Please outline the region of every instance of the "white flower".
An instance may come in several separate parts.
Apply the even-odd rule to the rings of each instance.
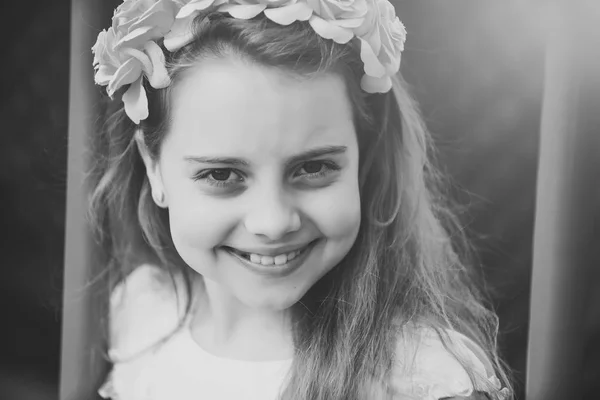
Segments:
[[[399,71],[402,52],[406,38],[406,29],[395,13],[393,5],[388,0],[367,0],[369,3],[368,12],[363,24],[354,30],[354,34],[361,40],[361,58],[363,62],[366,75],[362,78],[361,85],[364,90],[371,93],[376,92],[388,92],[391,87],[391,77]]]
[[[144,75],[153,88],[166,88],[170,83],[170,79],[166,70],[164,54],[155,40],[160,39],[170,28],[174,20],[177,9],[176,4],[169,0],[127,0],[115,10],[112,22],[112,26],[99,34],[96,42],[92,49],[94,54],[95,82],[100,85],[106,85],[108,95],[112,97],[116,91],[125,85],[131,85],[123,96],[126,114],[136,123],[148,117],[147,98],[142,84]]]
[[[127,115],[137,124],[148,116],[147,98],[143,85],[144,76],[152,87],[158,89],[167,87],[171,82],[165,66],[165,57],[157,42],[162,39],[164,47],[172,53],[194,40],[193,21],[200,12],[207,10],[225,12],[238,19],[251,19],[262,13],[271,20],[281,25],[288,25],[296,21],[308,21],[315,32],[324,38],[343,44],[357,37],[361,45],[361,53],[365,74],[361,80],[361,87],[369,93],[388,92],[392,86],[391,77],[398,72],[406,35],[405,27],[396,16],[394,8],[388,0],[125,0],[115,11],[110,29],[101,31],[92,49],[94,56],[95,82],[100,85],[107,86],[107,94],[112,97],[122,86],[129,85],[122,98]]]
[[[263,12],[266,17],[279,24],[284,25],[288,25],[296,21],[305,21],[309,19],[312,14],[312,9],[307,5],[305,1],[289,0],[234,0],[220,7],[219,11],[227,12],[235,18],[242,19],[251,19]]]
[[[316,33],[325,38],[333,40],[338,43],[346,43],[352,39],[354,35],[351,29],[361,26],[367,13],[367,0],[306,0],[309,6],[313,9],[314,13],[309,22]]]
[[[176,17],[176,20],[169,33],[165,36],[164,45],[170,51],[175,51],[188,44],[194,39],[194,35],[192,24],[195,17],[202,11],[212,7],[217,9],[220,12],[225,12],[237,19],[251,19],[263,12],[266,17],[281,25],[288,25],[298,20],[305,21],[309,19],[312,14],[312,9],[307,5],[305,1],[291,0],[191,0],[182,7]]]
[[[227,0],[185,0],[179,2],[183,5],[178,11],[174,22],[171,26],[169,32],[165,35],[163,44],[169,51],[173,52],[188,44],[194,40],[194,33],[192,27],[192,23],[194,19],[201,11],[227,3]]]
[[[114,30],[124,33],[125,37],[119,45],[130,47],[143,46],[148,40],[157,40],[163,37],[170,29],[178,9],[178,5],[170,0],[125,0],[115,11],[112,21],[112,26]]]

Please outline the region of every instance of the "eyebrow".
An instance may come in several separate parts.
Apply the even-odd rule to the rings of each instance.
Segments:
[[[294,164],[301,161],[329,155],[338,155],[346,152],[347,148],[346,146],[325,146],[306,151],[297,155],[291,157],[287,160],[287,164]],[[249,167],[250,163],[243,159],[228,157],[211,157],[191,156],[184,157],[185,161],[196,163],[213,164],[239,166]]]

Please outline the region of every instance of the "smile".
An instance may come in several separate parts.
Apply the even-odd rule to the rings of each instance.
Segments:
[[[266,266],[273,265],[283,265],[297,257],[304,251],[308,248],[308,245],[300,249],[290,252],[273,256],[269,256],[253,253],[242,252],[242,251],[232,248],[228,248],[229,250],[251,262],[255,264],[258,264]]]
[[[267,275],[273,274],[280,276],[286,275],[292,272],[301,265],[319,240],[315,240],[303,247],[286,253],[270,256],[254,253],[244,252],[234,248],[226,246],[222,248],[229,253],[245,267],[256,273]]]

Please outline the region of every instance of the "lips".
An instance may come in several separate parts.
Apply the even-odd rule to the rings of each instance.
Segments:
[[[275,266],[284,265],[301,255],[313,242],[312,242],[307,245],[298,249],[275,255],[265,255],[257,253],[242,251],[233,247],[225,246],[225,249],[237,255],[254,264],[265,266]]]
[[[252,262],[253,254],[242,252],[240,250],[229,247],[221,247],[227,253],[242,266],[248,270],[258,275],[271,278],[282,278],[290,275],[303,266],[317,244],[320,240],[316,239],[304,247],[292,250],[298,254],[291,259],[287,259],[287,253],[283,255],[286,259],[283,264],[277,264],[282,262],[283,257],[278,258],[281,254],[274,257],[265,256],[258,254],[254,254],[254,260],[257,261],[256,256],[260,257],[260,263]]]

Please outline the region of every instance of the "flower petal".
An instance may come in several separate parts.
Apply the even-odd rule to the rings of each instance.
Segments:
[[[199,0],[197,1],[192,1],[181,8],[178,13],[176,17],[178,19],[186,18],[197,11],[203,10],[211,6],[216,0]]]
[[[327,39],[331,39],[340,44],[344,44],[350,41],[354,37],[353,33],[349,30],[335,25],[313,14],[309,21],[310,24],[316,33],[323,37]]]
[[[117,70],[115,67],[107,65],[100,65],[97,70],[94,77],[95,83],[102,86],[107,85],[113,77]]]
[[[373,77],[381,77],[385,74],[386,70],[379,60],[377,56],[373,50],[370,44],[365,39],[359,38],[361,45],[360,53],[361,59],[364,64],[364,69],[365,73]]]
[[[165,56],[161,48],[153,41],[149,41],[144,47],[145,52],[150,59],[153,67],[151,74],[147,75],[150,85],[154,88],[158,89],[167,87],[170,83],[170,79],[165,64]]]
[[[104,30],[98,34],[97,39],[95,43],[92,48],[92,52],[94,56],[93,61],[93,65],[95,66],[99,64],[100,62],[101,54],[106,51],[107,32],[108,31]]]
[[[299,0],[233,0],[241,4],[254,3],[262,3],[266,4],[269,8],[277,8],[296,3]]]
[[[154,28],[153,26],[144,26],[136,29],[132,31],[119,40],[115,46],[115,49],[126,47],[136,47],[142,45],[149,39],[144,36]]]
[[[124,85],[129,84],[133,82],[141,76],[142,70],[141,63],[135,58],[131,58],[127,60],[118,68],[108,86],[107,89],[108,94],[112,97],[115,91]]]
[[[375,27],[371,32],[364,36],[360,36],[364,39],[371,45],[371,47],[376,54],[379,54],[381,50],[382,46],[382,41],[379,27]],[[384,34],[385,36],[385,31]]]
[[[275,22],[281,25],[288,25],[296,21],[307,21],[312,14],[313,10],[305,3],[301,2],[278,8],[273,8],[265,9],[264,12],[265,16]]]
[[[397,73],[400,69],[401,59],[401,54],[399,51],[398,53],[389,55],[390,57],[394,57],[389,59],[389,63],[385,63],[386,72],[388,75],[392,75]]]
[[[103,31],[99,34],[96,42],[92,49],[94,55],[93,64],[94,68],[100,65],[112,65],[115,69],[122,64],[118,56],[114,51],[114,45],[117,40],[117,36],[115,32],[111,27],[107,31]]]
[[[360,27],[363,23],[364,21],[364,17],[360,17],[362,18],[341,19],[336,20],[331,22],[338,26],[345,28],[356,28]]]
[[[177,10],[176,4],[168,0],[160,0],[154,4],[145,12],[131,25],[130,30],[133,30],[144,25],[148,25],[160,29],[158,30],[166,31],[174,21]]]
[[[194,33],[192,29],[192,24],[197,12],[195,12],[187,17],[180,19],[176,19],[169,33],[165,34],[163,45],[171,52],[173,52],[192,42],[194,38]]]
[[[407,32],[406,28],[397,16],[391,25],[391,33],[392,39],[397,45],[397,50],[401,52],[404,51],[404,47],[407,36]]]
[[[139,20],[135,23],[131,25],[130,30],[133,31],[141,27],[145,26],[149,26],[158,31],[164,34],[168,31],[174,20],[174,15],[167,12],[157,12],[149,15]]]
[[[123,54],[127,56],[132,57],[136,59],[140,62],[142,69],[147,75],[151,75],[153,72],[153,66],[151,60],[148,55],[142,51],[135,49],[131,48],[127,48],[123,50]]]
[[[390,76],[385,76],[380,78],[371,76],[364,74],[361,80],[361,87],[365,92],[370,93],[385,93],[389,91],[392,87],[392,82]]]
[[[227,12],[233,17],[239,19],[252,19],[268,7],[264,4],[225,4],[217,9],[221,12]]]
[[[136,81],[131,84],[127,91],[123,94],[122,98],[124,105],[125,112],[135,124],[139,124],[141,120],[147,119],[149,113],[148,110],[148,103],[145,90],[142,84],[142,77],[140,76]]]

